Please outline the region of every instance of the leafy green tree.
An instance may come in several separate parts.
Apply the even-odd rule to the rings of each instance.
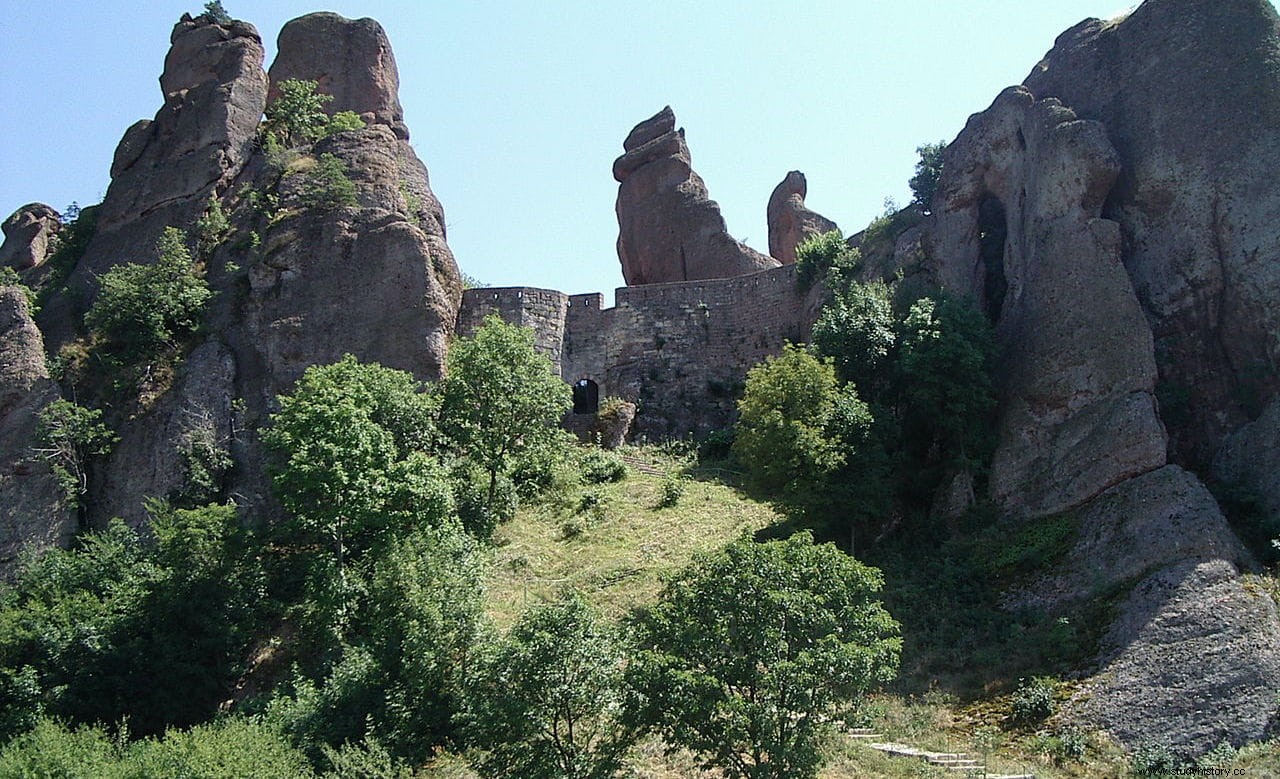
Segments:
[[[348,563],[359,560],[370,550],[414,529],[438,525],[453,514],[453,500],[445,472],[432,455],[436,443],[434,398],[424,392],[411,374],[374,364],[363,364],[349,354],[335,364],[307,368],[292,395],[279,397],[280,411],[272,416],[272,426],[261,433],[264,442],[277,458],[273,478],[278,498],[293,519],[294,543],[321,542],[331,553],[317,563],[315,585],[336,588],[329,593],[332,606],[341,612],[348,597],[346,576]]]
[[[944,153],[947,144],[943,141],[918,146],[916,150],[919,156],[914,174],[908,182],[913,194],[913,203],[926,213],[930,212],[930,207],[943,171]]]
[[[720,768],[730,779],[813,778],[822,764],[820,747],[827,719],[874,687],[894,678],[900,650],[897,624],[874,597],[883,584],[880,573],[827,544],[815,545],[807,532],[783,541],[760,543],[743,537],[716,554],[701,557],[669,581],[658,602],[640,614],[637,627],[640,650],[627,674],[640,698],[633,711],[637,722],[657,728],[672,747],[687,747],[700,755],[706,767]]]
[[[354,111],[339,111],[331,117],[325,112],[325,105],[333,101],[333,96],[317,92],[318,82],[311,80],[286,79],[278,84],[278,95],[266,108],[262,134],[269,144],[285,148],[312,144],[323,138],[336,133],[364,128],[365,124]]]
[[[130,729],[141,734],[157,733],[170,726],[187,726],[213,716],[222,701],[252,629],[252,607],[261,600],[260,575],[232,506],[210,506],[192,510],[174,510],[161,503],[149,504],[154,540],[149,542],[117,520],[102,532],[85,534],[75,550],[51,550],[24,564],[13,586],[0,588],[0,683],[10,694],[0,696],[0,720],[13,726],[43,713],[76,723],[117,722],[128,717]]]
[[[325,105],[333,100],[333,96],[317,92],[318,82],[310,80],[287,79],[278,83],[278,96],[265,108],[264,134],[286,147],[313,143],[323,137],[330,119],[324,110]]]
[[[558,437],[558,421],[571,406],[571,389],[556,375],[548,358],[535,350],[532,330],[508,324],[495,316],[488,316],[472,337],[457,339],[448,352],[446,378],[440,381],[441,427],[459,453],[477,463],[488,475],[488,506],[496,502],[500,478],[506,477],[524,456],[544,450],[547,440]]]
[[[484,776],[505,779],[608,779],[618,775],[624,757],[638,733],[623,721],[625,655],[618,637],[586,601],[576,594],[527,612],[505,638],[496,641],[489,655],[481,659],[468,687],[467,706],[468,737],[484,750],[478,766]]]
[[[959,300],[925,298],[913,303],[899,328],[900,355],[898,359],[899,409],[904,452],[910,459],[908,470],[924,476],[921,485],[935,484],[943,471],[958,468],[980,468],[989,457],[993,444],[991,417],[996,405],[992,371],[995,350],[993,332],[982,314]]]
[[[781,355],[771,356],[748,372],[744,394],[738,405],[740,414],[733,451],[758,487],[769,492],[795,492],[813,489],[845,464],[847,442],[837,435],[837,429],[870,425],[869,413],[852,386],[840,387],[831,361],[819,359],[801,347],[787,343]]]
[[[271,717],[315,756],[326,746],[335,747],[376,733],[396,755],[420,761],[453,735],[463,668],[480,624],[483,606],[481,586],[483,570],[476,543],[453,523],[419,531],[393,542],[374,562],[337,659],[314,677],[298,676],[288,694],[280,694],[271,705]]]
[[[213,294],[201,270],[194,263],[183,231],[171,227],[166,229],[156,245],[158,260],[149,264],[128,263],[114,267],[101,277],[99,292],[85,318],[88,328],[106,341],[109,348],[129,360],[141,360],[149,358],[162,348],[174,345],[176,337],[197,331],[206,304]]]
[[[49,463],[69,502],[79,507],[88,491],[88,464],[92,458],[107,454],[118,439],[101,420],[101,410],[85,408],[65,399],[58,399],[39,412],[34,451],[39,457]]]
[[[871,397],[883,390],[889,373],[888,366],[896,341],[895,319],[889,289],[882,281],[866,284],[854,282],[833,293],[830,300],[823,308],[813,328],[812,341],[819,353],[832,359],[842,380],[854,383],[862,395]]]

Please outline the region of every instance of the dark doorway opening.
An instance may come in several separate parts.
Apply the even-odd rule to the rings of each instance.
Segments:
[[[574,384],[572,389],[573,405],[573,414],[596,414],[599,407],[599,390],[598,385],[595,381],[588,379],[581,379]]]
[[[985,312],[989,321],[994,325],[999,319],[1008,285],[1004,270],[1004,260],[1008,230],[1006,212],[1005,208],[999,199],[993,196],[988,196],[981,203],[979,209],[979,239],[980,255],[984,270],[984,292]]]

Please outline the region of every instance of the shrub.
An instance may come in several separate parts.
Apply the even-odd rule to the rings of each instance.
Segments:
[[[76,550],[50,550],[22,567],[13,586],[0,591],[0,669],[10,682],[37,683],[36,711],[77,723],[116,722],[128,717],[130,728],[143,734],[157,733],[170,726],[187,726],[211,717],[224,699],[253,623],[252,607],[262,600],[257,562],[249,553],[233,506],[210,506],[184,511],[153,502],[148,505],[154,542],[149,543],[117,519],[105,531],[83,535]],[[15,723],[21,713],[11,710],[1,719]],[[13,706],[12,698],[0,706]]]
[[[341,159],[330,153],[322,153],[315,166],[305,174],[305,183],[300,198],[303,206],[308,209],[323,211],[328,211],[358,206],[356,185],[348,178],[346,166]]]
[[[318,82],[309,80],[286,79],[278,83],[278,96],[265,109],[264,135],[287,147],[303,143],[313,143],[322,137],[330,118],[324,111],[324,105],[333,100],[333,96],[317,93]]]
[[[621,481],[627,476],[626,465],[616,458],[597,451],[590,451],[581,458],[580,463],[582,481],[587,484],[601,484]]]
[[[482,655],[468,687],[466,721],[468,738],[482,749],[478,767],[484,777],[520,779],[605,779],[619,774],[625,754],[637,737],[637,731],[623,722],[625,652],[616,634],[580,596],[569,595],[558,602],[526,612],[512,630]]]
[[[900,649],[897,624],[874,598],[883,584],[880,574],[828,544],[816,545],[806,532],[784,541],[761,543],[743,537],[714,555],[702,556],[668,582],[658,602],[638,615],[636,628],[639,648],[627,673],[637,695],[632,714],[638,723],[657,728],[669,745],[694,750],[707,768],[716,767],[733,779],[768,776],[813,777],[822,763],[821,745],[825,724],[836,711],[857,701],[866,691],[893,678]]]
[[[665,474],[661,482],[660,493],[657,505],[658,508],[671,508],[676,506],[684,495],[687,487],[687,480],[680,474]]]
[[[851,274],[858,264],[860,257],[859,251],[848,246],[839,230],[833,230],[823,234],[809,237],[799,244],[796,249],[796,261],[797,279],[801,289],[808,289],[815,282],[822,279],[833,270]]]
[[[197,221],[195,227],[195,233],[198,254],[203,258],[207,258],[219,244],[223,242],[231,231],[231,224],[217,196],[211,193],[205,212]]]
[[[148,264],[128,263],[114,267],[101,277],[99,293],[85,317],[88,328],[105,341],[110,349],[129,361],[141,361],[151,358],[163,347],[173,346],[176,338],[196,331],[207,303],[213,294],[187,248],[185,233],[175,228],[166,228],[156,247],[158,261]]]
[[[1141,777],[1156,777],[1174,774],[1181,766],[1182,762],[1169,746],[1154,742],[1146,742],[1136,747],[1130,758],[1130,767],[1134,774]]]
[[[1051,716],[1057,708],[1055,698],[1059,684],[1055,679],[1048,677],[1035,677],[1030,679],[1022,679],[1012,696],[1010,704],[1010,718],[1012,722],[1025,725],[1039,723]]]
[[[38,309],[38,297],[36,292],[26,285],[16,269],[7,266],[0,268],[0,287],[17,287],[22,291],[27,301],[30,314],[34,315]]]

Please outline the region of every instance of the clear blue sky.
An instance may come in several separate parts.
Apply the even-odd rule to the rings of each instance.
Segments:
[[[611,166],[630,127],[670,103],[687,132],[695,169],[703,176],[735,236],[767,252],[766,201],[788,169],[804,170],[809,182],[808,204],[853,233],[881,211],[886,196],[905,204],[917,144],[954,138],[969,114],[985,109],[1003,87],[1020,82],[1064,29],[1090,16],[1107,18],[1128,9],[1127,0],[941,0],[762,2],[402,2],[366,0],[223,1],[230,14],[254,23],[263,35],[270,64],[276,36],[285,21],[315,9],[376,18],[388,31],[399,65],[402,101],[416,150],[428,165],[434,190],[444,205],[451,246],[463,271],[491,285],[529,284],[575,292],[610,291],[622,283],[614,243],[617,234]],[[121,135],[134,120],[152,117],[163,101],[157,85],[172,25],[184,11],[199,12],[204,0],[0,1],[0,219],[26,202],[93,204],[105,193],[112,154]]]

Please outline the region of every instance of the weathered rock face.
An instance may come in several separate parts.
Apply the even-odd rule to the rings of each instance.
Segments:
[[[398,71],[389,40],[380,24],[369,18],[350,20],[334,13],[321,12],[309,14],[289,22],[282,29],[278,38],[278,55],[269,72],[272,89],[269,99],[274,99],[278,83],[289,79],[312,80],[318,83],[317,91],[335,97],[325,108],[327,112],[354,111],[368,124],[385,124],[402,140],[409,138],[398,96]]]
[[[795,248],[809,237],[838,229],[836,223],[807,208],[804,202],[807,192],[807,180],[801,171],[790,171],[774,190],[767,205],[767,218],[770,255],[785,265],[796,261]]]
[[[223,473],[215,499],[233,495],[251,522],[271,517],[272,508],[265,455],[255,432],[277,408],[276,396],[289,392],[307,366],[334,362],[346,354],[408,371],[425,380],[439,378],[461,295],[460,275],[445,239],[443,210],[430,188],[426,169],[406,141],[385,123],[375,121],[364,129],[338,134],[297,152],[299,167],[282,173],[258,152],[241,165],[238,176],[217,188],[236,233],[208,258],[210,284],[217,291],[205,320],[210,336],[187,356],[172,387],[152,406],[122,423],[119,443],[103,469],[89,515],[94,525],[118,515],[135,524],[143,522],[142,497],[181,494],[188,476],[181,444],[193,432],[209,436],[231,453],[235,466]],[[305,70],[315,52],[345,51],[343,67],[354,73],[385,71],[394,86],[396,73],[385,36],[375,24],[379,46],[351,46],[370,25],[325,14],[317,28],[306,17],[285,27],[279,55],[288,77],[322,81],[324,73]],[[327,153],[339,159],[356,191],[355,207],[307,207],[306,195],[320,186],[307,175],[308,166]],[[265,214],[249,202],[253,198],[278,198],[278,210]],[[355,110],[351,103],[334,101],[338,110]],[[326,83],[345,89],[334,75]],[[363,88],[353,82],[351,95]]]
[[[344,162],[358,191],[359,208],[304,214],[278,222],[263,234],[261,257],[247,269],[250,292],[235,324],[237,351],[249,351],[267,374],[259,376],[262,392],[270,396],[286,391],[308,365],[336,361],[346,353],[408,371],[425,380],[441,376],[448,335],[452,334],[461,294],[460,274],[445,241],[442,210],[428,188],[425,169],[407,144],[384,126],[376,125],[330,138],[316,146],[316,154],[331,153]],[[286,178],[283,184],[287,203],[293,182]]]
[[[21,207],[0,225],[5,238],[0,247],[0,267],[13,267],[19,270],[24,270],[41,265],[56,248],[56,237],[61,226],[60,215],[53,208],[41,203],[33,203]]]
[[[944,287],[980,302],[995,323],[1002,356],[1000,371],[1001,417],[990,481],[991,495],[1008,509],[1034,517],[1075,506],[1123,480],[1164,465],[1166,442],[1154,401],[1156,373],[1151,334],[1122,263],[1118,225],[1098,216],[1118,169],[1118,160],[1100,123],[1080,120],[1056,100],[1036,101],[1025,88],[1006,89],[987,111],[974,115],[947,151],[930,231],[930,251]]]
[[[753,250],[729,236],[717,203],[711,200],[704,182],[691,168],[691,160],[683,129],[676,130],[674,113],[668,107],[635,127],[624,142],[625,153],[614,162],[613,175],[620,184],[616,209],[620,229],[617,247],[626,284],[632,285],[731,277],[779,266],[778,261]]]
[[[0,287],[0,581],[12,576],[14,563],[24,548],[43,549],[65,544],[76,529],[76,517],[50,467],[35,457],[33,450],[39,412],[60,397],[57,387],[49,378],[44,355],[43,340],[31,317],[25,294],[17,287]]]
[[[1239,580],[1239,568],[1250,564],[1249,555],[1234,536],[1212,496],[1193,475],[1172,464],[1122,483],[1076,510],[1080,525],[1075,545],[1055,571],[1008,594],[1008,606],[1064,613],[1074,606],[1117,598],[1116,617],[1105,636],[1095,673],[1066,706],[1067,717],[1101,727],[1128,745],[1159,741],[1193,757],[1227,740],[1236,745],[1263,737],[1280,708],[1273,693],[1280,681],[1280,618],[1266,593],[1247,590]]]
[[[1148,0],[1126,17],[1106,22],[1090,19],[1065,32],[1024,82],[1038,98],[1057,97],[1083,118],[1103,121],[1121,162],[1120,176],[1105,206],[1105,216],[1120,225],[1125,265],[1153,331],[1166,407],[1163,411],[1178,455],[1197,467],[1205,466],[1226,434],[1255,416],[1280,389],[1280,247],[1280,188],[1275,187],[1275,171],[1280,159],[1280,18],[1267,0]]]
[[[1259,418],[1240,428],[1227,438],[1215,457],[1212,466],[1212,475],[1222,482],[1244,490],[1258,498],[1262,509],[1271,522],[1280,524],[1280,399],[1275,399]]]
[[[89,297],[96,286],[96,278],[115,265],[130,261],[145,262],[153,255],[152,248],[167,226],[189,228],[204,212],[211,196],[220,195],[240,172],[252,153],[257,129],[265,105],[267,80],[262,68],[263,48],[257,31],[248,23],[234,22],[226,26],[186,17],[173,28],[170,48],[160,82],[165,102],[152,121],[142,120],[128,129],[118,146],[112,168],[112,182],[98,211],[97,230],[82,260],[69,278],[69,287],[81,296]],[[70,300],[59,298],[41,312],[40,321],[47,337],[57,344],[69,337]]]

